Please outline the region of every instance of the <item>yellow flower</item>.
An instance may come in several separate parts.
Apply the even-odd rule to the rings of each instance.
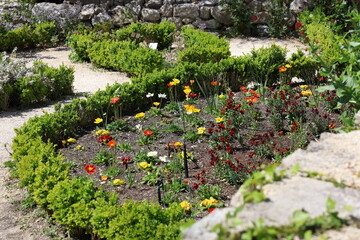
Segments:
[[[80,145],[77,145],[75,148],[75,150],[82,151],[80,150],[84,150],[84,147]]]
[[[286,64],[285,67],[287,68],[291,68],[292,66],[288,64]]]
[[[138,112],[135,116],[135,118],[140,119],[140,118],[144,118],[145,117],[145,113],[143,112],[139,113]]]
[[[144,169],[145,169],[151,166],[149,163],[145,162],[141,162],[140,164],[139,162],[139,166],[143,168]]]
[[[225,121],[223,120],[225,119],[221,117],[217,117],[216,119],[215,117],[215,122],[218,123]]]
[[[191,208],[191,204],[186,200],[185,200],[181,202],[180,205],[185,211],[189,211]]]
[[[69,138],[68,140],[67,138],[67,142],[72,143],[76,143],[77,141],[77,140],[73,138]]]
[[[187,113],[190,114],[194,112],[200,112],[200,109],[195,108],[195,106],[193,105],[184,105],[184,107]]]
[[[200,206],[205,207],[207,207],[213,205],[217,205],[218,201],[219,200],[217,200],[212,197],[210,199],[206,199],[201,202],[200,205]]]
[[[173,84],[171,85],[176,85],[180,83],[180,80],[175,78],[173,80],[172,78],[172,83],[175,83]]]
[[[114,185],[124,185],[125,183],[123,180],[119,179],[114,179],[113,182]]]
[[[302,96],[306,96],[307,97],[312,96],[312,91],[310,90],[304,90],[306,91],[302,91],[301,94]]]
[[[154,107],[155,106],[159,106],[160,104],[160,102],[153,102]]]
[[[189,86],[185,86],[184,89],[185,90],[183,90],[187,97],[188,97],[188,96],[192,90],[191,89]]]
[[[224,95],[222,94],[217,97],[221,99],[224,98]]]
[[[205,127],[200,127],[196,130],[198,130],[198,134],[204,134],[204,133],[206,129]]]
[[[300,88],[303,89],[307,89],[308,87],[308,85],[300,85]]]
[[[109,135],[111,133],[109,131],[104,129],[101,129],[95,132],[96,137],[97,136]]]
[[[96,118],[94,122],[96,124],[98,124],[104,121],[103,120],[102,118]]]
[[[174,142],[173,144],[175,147],[180,146],[184,145],[183,144],[179,142]]]

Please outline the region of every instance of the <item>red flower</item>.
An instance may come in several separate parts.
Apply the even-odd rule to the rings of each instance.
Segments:
[[[102,135],[104,136],[100,136],[98,139],[98,142],[103,143],[107,143],[112,140],[112,137],[109,135]]]
[[[295,25],[295,30],[299,30],[297,29],[304,27],[301,22],[296,22]]]
[[[106,144],[110,147],[115,147],[116,146],[116,142],[112,140],[113,141],[110,141]]]
[[[116,104],[119,100],[120,102],[120,98],[118,97],[113,97],[115,98],[111,98],[111,103]]]
[[[305,33],[306,32],[303,30],[298,33],[301,35]]]
[[[211,83],[212,87],[213,86],[217,85],[217,83],[218,82],[214,81],[212,82]]]
[[[198,95],[196,94],[189,94],[190,99],[191,98],[194,98]]]
[[[97,171],[96,170],[95,166],[91,164],[92,165],[87,165],[84,167],[85,171],[89,174],[93,174]]]
[[[150,136],[155,132],[149,130],[145,130],[144,133],[145,135]]]
[[[174,85],[168,84],[167,85],[169,88],[173,86]]]
[[[209,214],[210,213],[213,212],[215,209],[216,208],[211,208],[207,210]]]
[[[323,81],[325,79],[323,77],[319,77],[319,81]]]
[[[196,190],[197,189],[199,185],[197,183],[193,183],[192,186],[192,188]]]
[[[254,14],[251,18],[251,20],[255,22],[256,21],[258,20],[258,17],[255,15]]]
[[[248,92],[245,86],[241,86],[240,89],[242,92]]]

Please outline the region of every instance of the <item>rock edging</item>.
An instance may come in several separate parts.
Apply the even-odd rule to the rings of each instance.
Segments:
[[[313,217],[317,217],[326,213],[326,204],[329,197],[336,202],[336,210],[340,217],[346,219],[359,219],[360,213],[360,129],[349,133],[335,134],[326,133],[322,134],[319,141],[310,143],[306,150],[299,149],[283,160],[277,171],[285,170],[287,176],[280,181],[267,184],[262,187],[266,200],[259,203],[243,203],[242,188],[233,198],[230,207],[216,210],[184,231],[184,238],[189,240],[204,239],[210,240],[218,238],[217,233],[211,230],[218,224],[227,227],[227,214],[235,211],[237,207],[243,205],[243,209],[234,217],[242,223],[234,228],[230,232],[241,232],[252,226],[256,220],[262,219],[265,226],[282,226],[290,224],[293,212],[297,210],[305,210]],[[358,239],[360,228],[349,226],[338,231],[330,230],[323,234],[331,239]],[[290,173],[294,167],[300,169],[296,175]]]

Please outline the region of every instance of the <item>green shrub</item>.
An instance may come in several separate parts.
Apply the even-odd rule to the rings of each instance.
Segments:
[[[77,178],[70,180],[67,179],[63,181],[57,183],[54,187],[49,193],[47,197],[48,205],[49,209],[53,212],[52,216],[60,223],[66,225],[71,228],[81,227],[86,229],[90,227],[89,222],[91,215],[92,206],[91,202],[95,197],[96,190],[93,183],[90,179],[82,177],[84,178]]]
[[[115,239],[125,239],[123,240],[132,239],[179,239],[180,229],[179,223],[185,218],[185,216],[182,209],[179,204],[174,203],[170,207],[163,210],[160,205],[146,202],[136,202],[130,201],[123,204],[123,205],[119,210],[119,214],[109,222],[109,230],[105,236],[108,240]]]
[[[14,158],[16,162],[16,165],[19,177],[20,183],[23,186],[29,186],[34,183],[35,177],[35,171],[38,166],[40,162],[45,163],[50,162],[56,158],[56,155],[54,151],[54,145],[44,143],[40,138],[36,138],[27,143],[24,143],[24,147],[22,146],[23,150],[26,146],[26,154],[24,154],[18,158]]]
[[[288,59],[289,63],[292,67],[291,69],[287,69],[291,72],[291,77],[298,77],[304,80],[306,83],[311,84],[318,84],[318,82],[314,82],[315,79],[316,81],[316,75],[320,67],[320,66],[314,57],[308,56],[305,55],[303,51],[299,49],[297,53],[293,53],[289,60]]]
[[[317,54],[321,55],[324,64],[329,64],[330,62],[339,58],[341,54],[340,46],[334,44],[334,39],[337,35],[331,30],[330,23],[328,19],[320,9],[315,9],[317,10],[311,12],[307,11],[300,13],[300,19],[304,27],[305,34],[302,35],[306,42],[316,47]]]
[[[138,43],[145,41],[148,43],[153,42],[158,43],[158,49],[161,50],[166,48],[170,46],[174,39],[173,34],[176,30],[175,24],[167,21],[163,21],[159,24],[149,23],[132,23],[127,27],[120,29],[115,32],[115,39],[122,41],[134,41]]]
[[[89,32],[91,33],[77,34],[72,34],[68,39],[68,45],[72,48],[71,51],[70,57],[72,60],[79,61],[83,61],[87,62],[90,61],[89,52],[90,48],[92,47],[95,42],[105,40],[110,38],[110,37],[109,33],[100,34],[96,32]]]
[[[139,76],[153,71],[156,69],[162,69],[164,62],[161,53],[156,50],[151,49],[147,47],[140,47],[133,42],[125,41],[105,40],[94,43],[92,48],[89,51],[89,56],[91,61],[97,65],[106,68],[126,72],[132,75]]]
[[[251,57],[249,62],[248,69],[251,80],[264,86],[274,84],[278,82],[280,78],[279,72],[279,68],[286,63],[286,54],[287,50],[274,44],[267,48],[263,47],[257,50],[253,49],[251,52]]]
[[[36,24],[34,30],[33,29],[34,39],[35,37],[34,41],[42,46],[47,46],[52,44],[53,37],[56,36],[57,32],[57,27],[54,22],[41,22]]]
[[[35,176],[33,184],[27,188],[33,193],[33,198],[38,205],[45,206],[48,204],[47,199],[48,194],[54,187],[57,183],[62,181],[68,178],[69,166],[63,163],[63,158],[58,155],[53,157],[48,161],[44,163],[43,162],[39,162],[38,166],[35,170]]]
[[[178,62],[190,62],[197,63],[218,62],[222,59],[226,58],[230,56],[229,43],[225,38],[220,38],[214,35],[198,30],[191,27],[185,26],[182,29],[182,35],[185,41],[185,49],[180,52],[178,58]]]

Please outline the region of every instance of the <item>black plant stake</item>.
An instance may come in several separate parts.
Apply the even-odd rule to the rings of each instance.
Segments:
[[[160,205],[162,205],[161,190],[161,189],[163,186],[163,182],[162,178],[159,178],[157,182],[157,187],[158,201]]]
[[[187,153],[186,149],[186,145],[184,142],[184,164],[185,174],[185,178],[189,178],[188,169]]]

